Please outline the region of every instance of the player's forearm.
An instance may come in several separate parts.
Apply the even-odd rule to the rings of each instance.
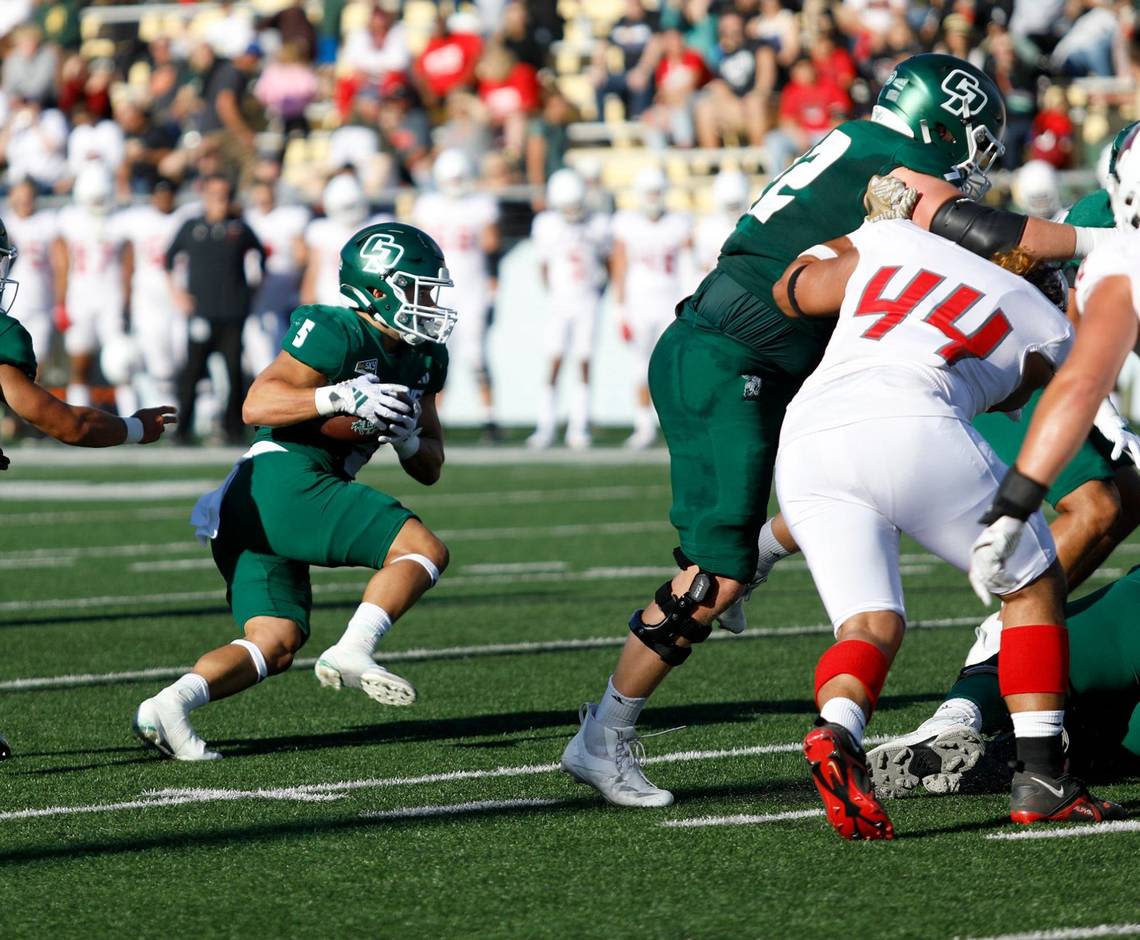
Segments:
[[[1077,255],[1077,245],[1076,230],[1073,226],[1030,217],[1027,222],[1020,245],[1027,253],[1038,259],[1048,261],[1061,261],[1071,259]]]
[[[433,438],[421,438],[419,448],[414,455],[405,460],[401,460],[401,465],[407,474],[421,484],[429,486],[435,484],[440,478],[444,461],[443,441]]]
[[[115,446],[126,442],[128,435],[128,424],[124,419],[93,408],[68,405],[66,411],[61,414],[58,420],[47,421],[42,424],[33,423],[42,432],[65,444],[91,448]]]
[[[1024,444],[1016,462],[1017,469],[1031,479],[1044,485],[1051,485],[1062,470],[1076,454],[1087,437],[1100,404],[1111,393],[1115,374],[1101,376],[1062,370],[1046,388],[1038,406]]]
[[[244,423],[251,426],[276,427],[285,427],[321,416],[317,405],[315,388],[298,387],[278,379],[258,378],[252,385],[243,404],[242,414]]]

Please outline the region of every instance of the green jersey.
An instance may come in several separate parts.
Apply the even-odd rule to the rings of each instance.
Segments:
[[[707,324],[755,348],[763,345],[774,332],[783,330],[784,317],[772,299],[772,288],[792,260],[810,246],[851,233],[865,222],[864,193],[872,175],[886,175],[899,166],[940,177],[946,173],[945,159],[932,147],[868,120],[853,120],[840,125],[769,184],[723,245],[716,270],[725,274],[761,301],[759,307],[724,309],[718,322]],[[835,323],[831,319],[800,324],[807,339],[823,347]]]
[[[1063,221],[1070,225],[1095,228],[1114,228],[1115,222],[1107,190],[1099,189],[1085,196],[1073,205],[1066,214]],[[1081,259],[1072,259],[1064,263],[1063,268],[1067,271],[1071,270],[1074,276],[1081,263]]]
[[[0,363],[13,366],[21,370],[30,379],[36,379],[37,365],[30,334],[17,320],[9,315],[0,313]]]
[[[331,385],[365,374],[375,374],[382,382],[406,385],[416,398],[439,392],[444,387],[448,365],[448,353],[443,345],[427,342],[414,346],[402,342],[391,351],[384,347],[385,334],[369,324],[355,311],[342,307],[311,305],[297,308],[292,314],[290,326],[280,347],[294,358],[327,377]],[[379,447],[377,443],[359,444],[332,439],[319,432],[324,418],[315,419],[280,428],[259,428],[254,440],[275,442],[292,452],[306,454],[324,469],[352,477]]]

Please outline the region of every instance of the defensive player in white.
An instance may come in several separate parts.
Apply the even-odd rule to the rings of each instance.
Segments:
[[[141,372],[135,379],[140,399],[146,404],[172,400],[176,395],[175,380],[186,358],[187,338],[186,319],[172,294],[164,263],[165,253],[186,215],[175,206],[177,184],[172,180],[160,177],[155,183],[148,203],[137,205],[116,214],[110,223],[114,238],[123,243],[122,265],[129,292],[126,306],[130,313],[130,332],[140,360]]]
[[[449,345],[453,365],[473,373],[478,390],[481,419],[487,439],[497,440],[499,436],[488,357],[488,332],[493,318],[497,281],[497,267],[500,250],[499,211],[495,197],[474,190],[475,172],[467,156],[457,148],[440,152],[433,166],[433,180],[437,190],[420,195],[413,206],[412,223],[427,232],[443,249],[455,287],[446,290],[440,302],[458,310],[458,323]]]
[[[307,254],[307,262],[300,290],[301,303],[340,306],[342,302],[339,273],[340,252],[345,243],[366,223],[369,208],[366,196],[355,176],[346,172],[333,176],[325,186],[321,202],[326,217],[314,219],[305,229],[303,238]],[[388,217],[379,214],[371,219],[371,223],[383,221]]]
[[[589,417],[590,363],[601,295],[605,282],[609,241],[606,217],[586,213],[586,183],[576,171],[566,168],[554,172],[547,184],[547,209],[535,216],[531,238],[539,260],[542,280],[547,293],[546,351],[549,358],[549,381],[540,402],[536,429],[527,441],[529,448],[548,448],[554,441],[557,418],[557,383],[564,361],[576,370],[565,441],[573,449],[587,448],[591,442]]]
[[[253,183],[248,194],[245,218],[266,250],[267,256],[264,275],[254,298],[252,311],[243,331],[243,351],[249,373],[256,376],[274,360],[280,347],[280,341],[287,328],[289,315],[298,306],[300,286],[307,260],[307,249],[304,236],[311,215],[305,206],[278,204],[276,186],[273,182],[262,180]]]
[[[722,246],[735,227],[741,214],[749,208],[749,180],[742,172],[733,170],[720,172],[713,182],[712,191],[714,211],[700,217],[695,225],[694,254],[699,279],[703,279],[716,265]]]
[[[74,203],[58,212],[58,235],[66,253],[64,322],[57,325],[64,330],[64,346],[70,358],[70,374],[67,397],[74,404],[89,405],[91,400],[89,384],[94,357],[101,346],[124,334],[123,310],[124,296],[121,256],[124,242],[121,230],[112,218],[113,184],[110,173],[101,163],[90,163],[79,173],[73,191]],[[134,411],[134,391],[126,385],[115,388],[118,407],[123,414]]]
[[[987,526],[974,544],[970,564],[970,580],[981,597],[1003,593],[1014,576],[1015,559],[1026,536],[1027,522],[1036,516],[1045,493],[1085,440],[1104,399],[1108,396],[1129,353],[1140,344],[1140,152],[1140,126],[1123,141],[1107,184],[1117,232],[1084,259],[1076,279],[1076,300],[1080,323],[1073,351],[1043,395],[1014,466],[1005,473],[995,497],[980,521]],[[1003,611],[1000,647],[1003,656],[1010,624]]]
[[[56,212],[36,207],[36,187],[31,181],[25,180],[15,184],[9,192],[6,219],[9,237],[18,254],[10,272],[20,285],[20,307],[16,317],[31,335],[37,361],[42,362],[47,358],[53,333],[53,310],[62,297],[57,298],[53,259],[58,234]]]
[[[1041,160],[1031,160],[1014,173],[1011,189],[1011,193],[1017,206],[1029,216],[1053,221],[1062,211],[1059,176],[1051,164]]]
[[[659,167],[647,166],[638,172],[632,183],[638,209],[618,211],[613,220],[612,282],[619,326],[623,339],[631,345],[635,360],[635,373],[638,383],[633,432],[624,444],[629,448],[642,449],[651,446],[657,438],[657,418],[651,402],[648,384],[649,358],[660,335],[673,319],[676,305],[686,294],[683,269],[686,255],[691,250],[691,221],[687,215],[666,210],[667,179]]]
[[[979,530],[978,515],[994,499],[1004,467],[970,423],[979,412],[1016,410],[1068,353],[1073,333],[1068,321],[1039,292],[1009,273],[905,220],[867,224],[834,246],[819,246],[791,264],[773,294],[788,316],[840,315],[822,361],[787,408],[776,465],[776,487],[784,519],[806,559],[838,639],[819,660],[814,677],[820,719],[804,739],[804,751],[832,826],[847,839],[893,838],[893,828],[872,787],[862,746],[863,733],[905,631],[905,609],[899,573],[899,534],[905,532],[934,554],[965,571]],[[1004,627],[998,679],[1014,722],[1018,761],[1011,798],[1011,819],[1020,823],[1065,819],[1102,820],[1122,817],[1121,807],[1090,796],[1083,783],[1064,773],[1060,733],[1068,675],[1062,605],[1066,590],[1046,521],[1039,511],[1028,518],[1024,539],[1009,558],[1008,577],[1001,585]]]

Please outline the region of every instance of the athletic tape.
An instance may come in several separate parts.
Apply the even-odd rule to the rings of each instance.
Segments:
[[[431,580],[431,585],[434,586],[438,581],[440,574],[438,567],[429,558],[424,555],[416,553],[410,553],[398,557],[392,560],[389,564],[394,564],[403,561],[408,561],[413,562],[421,566],[428,574]]]
[[[245,649],[249,655],[255,666],[258,676],[259,682],[267,677],[268,673],[268,669],[266,661],[260,649],[252,642],[243,638],[232,640],[230,645],[236,645]]]

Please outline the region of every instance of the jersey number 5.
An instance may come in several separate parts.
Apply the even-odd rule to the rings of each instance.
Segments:
[[[987,358],[1011,332],[1012,327],[1000,308],[995,310],[976,331],[964,334],[954,324],[983,297],[981,293],[965,285],[959,285],[925,317],[924,321],[939,330],[949,341],[935,352],[951,366],[964,358]],[[896,327],[920,305],[944,280],[942,276],[921,269],[896,298],[883,297],[883,291],[900,269],[896,266],[880,268],[871,279],[863,293],[854,315],[880,317],[863,334],[863,338],[879,341]]]

